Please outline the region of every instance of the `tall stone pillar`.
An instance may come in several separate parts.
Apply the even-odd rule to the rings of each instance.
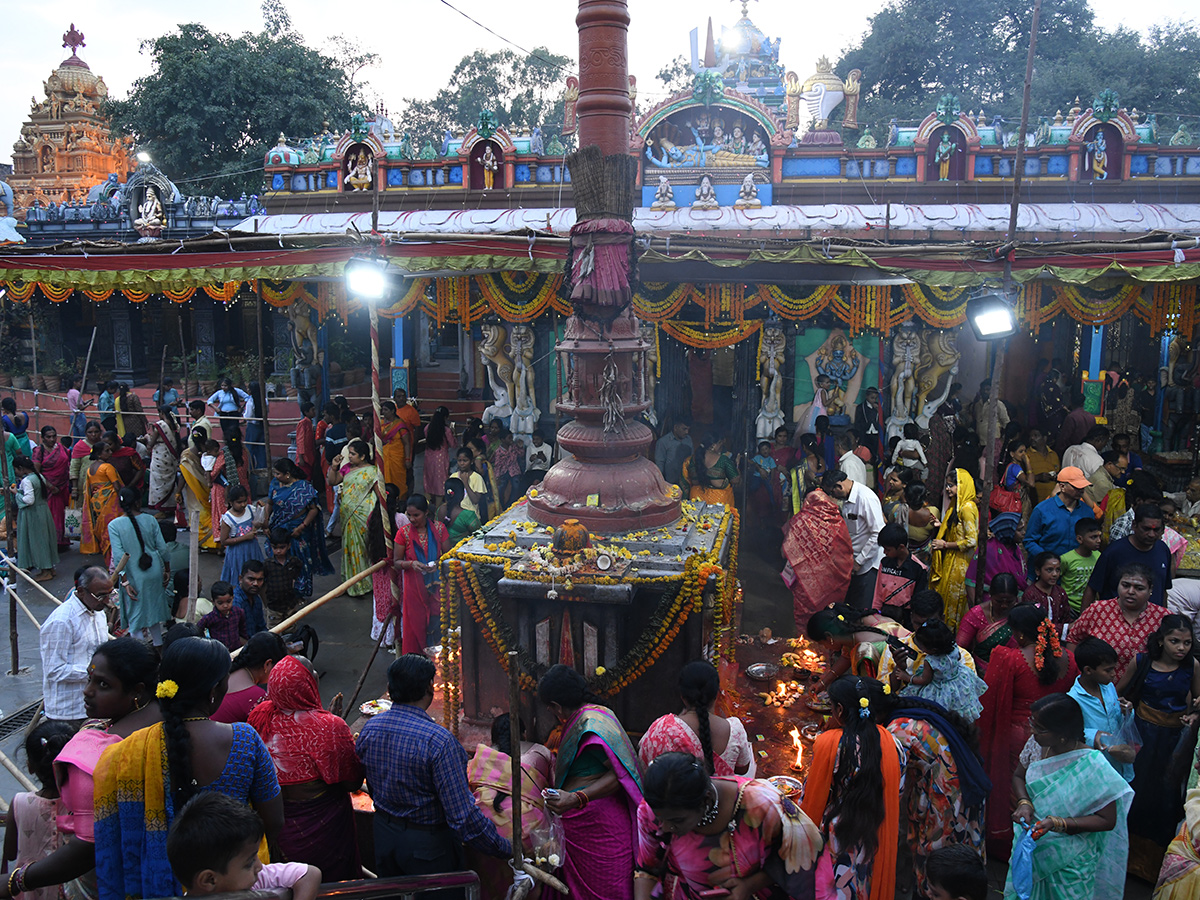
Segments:
[[[145,382],[148,376],[146,343],[143,332],[142,308],[129,303],[109,303],[111,317],[114,367],[113,374],[116,380],[136,385]]]
[[[635,418],[649,407],[644,376],[648,346],[640,339],[639,324],[631,309],[635,260],[632,215],[635,202],[637,160],[629,154],[629,119],[632,109],[628,93],[626,37],[630,20],[626,0],[579,0],[577,20],[580,42],[579,151],[568,157],[578,218],[571,232],[570,273],[572,312],[556,350],[561,370],[566,373],[567,397],[558,408],[574,419],[558,431],[558,441],[574,458],[555,464],[528,505],[531,519],[554,526],[575,517],[594,532],[611,533],[660,526],[680,518],[678,489],[666,484],[656,466],[642,454],[654,438],[649,429]]]

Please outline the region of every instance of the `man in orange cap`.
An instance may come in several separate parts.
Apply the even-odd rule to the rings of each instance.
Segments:
[[[1093,517],[1093,510],[1088,504],[1081,502],[1085,491],[1092,484],[1078,467],[1065,467],[1058,472],[1056,492],[1034,508],[1027,525],[1024,546],[1031,558],[1041,552],[1050,551],[1060,556],[1075,548],[1075,523],[1079,520]]]

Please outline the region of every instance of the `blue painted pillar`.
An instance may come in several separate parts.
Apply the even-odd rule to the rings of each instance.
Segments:
[[[393,349],[392,370],[388,392],[389,397],[397,388],[402,388],[409,392],[409,344],[405,335],[406,316],[397,316],[392,321],[392,335]]]
[[[1091,378],[1099,378],[1102,370],[1102,355],[1105,331],[1105,327],[1101,325],[1092,329],[1091,334],[1087,368]]]
[[[1156,389],[1154,429],[1160,432],[1164,429],[1163,414],[1165,387],[1161,382],[1160,373],[1156,371]],[[1158,366],[1159,370],[1169,367],[1169,346],[1175,332],[1167,331],[1161,335],[1160,341]]]

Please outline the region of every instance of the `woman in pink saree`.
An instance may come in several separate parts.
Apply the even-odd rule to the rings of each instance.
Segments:
[[[69,548],[70,542],[65,535],[65,513],[71,493],[70,476],[70,456],[60,442],[55,427],[48,425],[41,428],[41,442],[33,448],[32,460],[45,481],[47,488],[46,499],[54,526],[60,553]]]
[[[490,744],[479,744],[467,767],[467,778],[481,812],[493,822],[502,837],[512,840],[512,755],[510,714],[506,713],[493,719]],[[520,749],[521,781],[521,820],[522,834],[526,847],[532,849],[532,833],[545,827],[547,819],[542,791],[551,786],[553,778],[553,754],[541,744],[522,740]],[[508,862],[475,851],[468,844],[465,848],[467,867],[478,873],[481,881],[481,892],[484,897],[502,897],[512,883],[512,872]],[[539,900],[545,893],[539,884],[529,896],[530,900]],[[521,734],[525,731],[522,721]]]
[[[561,663],[550,668],[538,683],[538,697],[557,718],[562,728],[554,772],[555,794],[546,799],[546,808],[561,815],[565,833],[566,857],[561,874],[573,900],[632,900],[636,841],[636,814],[642,798],[640,765],[629,737],[611,710],[596,703],[582,675]]]
[[[820,489],[808,493],[796,507],[798,511],[785,527],[782,551],[788,565],[783,574],[794,596],[794,614],[798,633],[804,633],[809,618],[813,613],[845,598],[854,566],[854,556],[846,524],[836,503]]]

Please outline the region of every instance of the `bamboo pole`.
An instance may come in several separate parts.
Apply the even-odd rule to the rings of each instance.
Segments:
[[[0,752],[0,764],[11,773],[15,779],[28,791],[36,793],[40,788],[31,781],[26,773],[21,770],[8,756]]]
[[[11,559],[14,550],[16,523],[8,488],[15,483],[14,474],[9,463],[5,447],[10,436],[0,425],[0,467],[2,467],[0,482],[4,489],[0,496],[0,500],[4,505],[4,512],[6,523],[6,546],[7,552],[4,557],[10,572],[14,572],[28,578]],[[10,594],[9,613],[11,669],[10,674],[15,675],[19,673],[19,653],[15,595]],[[32,583],[37,584],[31,579],[27,579]]]
[[[395,614],[393,610],[385,619],[381,627],[379,636],[371,655],[358,680],[353,694],[347,706],[347,711],[355,709],[355,704],[365,682],[367,676],[375,660],[385,638],[389,627],[395,619]]]
[[[6,589],[11,595],[11,597],[37,628],[41,630],[41,624],[25,604],[16,593],[14,588],[10,585],[5,585]]]
[[[89,347],[86,355],[85,362],[81,375],[81,380],[79,388],[81,394],[86,392],[86,379],[89,368],[98,326],[94,326],[89,343]]]
[[[50,600],[56,605],[61,605],[62,601],[57,598],[38,582],[18,567],[10,554],[0,552],[0,559],[7,563],[9,568],[10,572],[14,572],[45,597]]]
[[[270,428],[266,389],[263,334],[264,326],[264,303],[261,291],[261,284],[257,279],[254,284],[257,295],[258,371],[259,397],[261,400],[262,410],[256,409],[256,415],[261,419],[265,449],[266,467],[269,473],[273,462],[272,458]]]
[[[186,620],[187,624],[194,624],[196,617],[196,610],[199,588],[199,541],[200,515],[199,511],[194,511],[189,514],[189,569],[188,594],[186,612]]]
[[[31,352],[33,376],[34,424],[35,430],[40,430],[40,411],[39,392],[37,384],[38,378],[37,349],[37,344],[34,321],[32,313],[29,318],[29,327],[31,343]]]
[[[180,342],[181,356],[183,371],[182,375],[184,383],[183,387],[184,391],[185,407],[190,403],[190,392],[188,388],[188,353],[184,340],[184,330],[182,320],[182,315],[177,319],[180,335]]]
[[[522,842],[522,784],[520,699],[521,695],[520,688],[518,653],[514,650],[509,650],[507,656],[509,681],[510,723],[510,766],[512,773],[511,783],[512,863],[515,869],[523,869],[524,861]]]

